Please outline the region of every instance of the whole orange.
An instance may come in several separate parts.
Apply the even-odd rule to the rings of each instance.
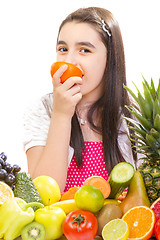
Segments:
[[[62,74],[61,79],[61,83],[64,83],[68,78],[77,76],[78,77],[82,77],[82,72],[79,68],[74,65],[70,63],[64,62],[56,62],[52,64],[51,67],[50,74],[51,72],[51,77],[53,77],[53,76],[58,69],[63,65],[64,65],[64,64],[68,66],[67,70]]]

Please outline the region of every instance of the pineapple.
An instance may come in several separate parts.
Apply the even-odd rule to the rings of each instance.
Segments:
[[[135,116],[135,120],[125,117],[124,118],[130,123],[129,128],[135,132],[131,136],[132,143],[135,148],[137,153],[140,154],[142,162],[138,169],[141,173],[143,177],[148,196],[151,203],[155,201],[160,195],[160,79],[156,90],[154,83],[152,79],[150,84],[143,78],[142,82],[143,86],[143,90],[142,92],[135,86],[137,91],[137,95],[129,88],[125,85],[124,87],[131,95],[134,99],[136,103],[137,107],[135,107],[133,103],[131,106],[126,106],[127,109]]]

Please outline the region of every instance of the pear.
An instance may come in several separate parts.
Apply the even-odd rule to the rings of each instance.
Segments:
[[[139,170],[135,171],[134,175],[130,183],[129,187],[128,192],[125,198],[120,204],[120,209],[121,209],[123,214],[133,207],[141,205],[150,207],[150,202],[147,195],[146,189],[144,183],[143,178],[140,172],[138,171]]]

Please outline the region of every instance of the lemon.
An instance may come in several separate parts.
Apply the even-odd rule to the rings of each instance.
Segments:
[[[112,220],[106,224],[103,228],[102,232],[102,236],[104,240],[112,240],[110,239],[119,240],[127,240],[127,239],[129,235],[129,228],[127,224],[124,220],[120,219],[115,219],[113,220]]]
[[[33,182],[39,193],[42,200],[42,203],[46,206],[47,206],[59,201],[61,197],[60,189],[58,183],[52,177],[46,176],[40,176],[33,179]]]

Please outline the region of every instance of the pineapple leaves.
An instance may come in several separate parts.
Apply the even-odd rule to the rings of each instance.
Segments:
[[[156,94],[157,96],[156,92],[153,79],[151,77],[151,85],[150,90],[153,100],[157,99],[156,98]]]
[[[153,113],[153,119],[155,119],[156,115],[156,114],[160,114],[160,104],[158,100],[158,98],[156,98],[154,102]]]
[[[134,94],[132,90],[125,85],[123,83],[123,86],[131,95],[138,104],[138,99],[136,95]]]
[[[129,88],[125,86],[124,87],[130,94],[136,102],[138,109],[133,104],[129,106],[125,106],[131,114],[135,116],[136,120],[133,120],[132,118],[122,117],[128,122],[128,126],[134,133],[130,133],[130,138],[132,145],[136,149],[135,153],[141,153],[146,156],[147,159],[152,162],[155,162],[160,159],[160,78],[157,89],[155,87],[154,82],[152,78],[150,84],[149,84],[142,75],[143,79],[142,84],[143,88],[143,92],[142,94],[134,83],[137,91],[137,95]]]
[[[150,130],[152,127],[152,125],[150,121],[149,121],[135,110],[134,111],[132,106],[126,106],[126,107],[131,113],[135,115],[135,116],[144,127],[146,130]]]
[[[129,122],[134,126],[137,127],[134,129],[137,129],[137,133],[138,133],[144,137],[146,136],[146,132],[142,125],[137,121],[134,120],[130,118],[126,117],[123,116],[124,119]],[[131,126],[128,127],[133,130],[133,127]]]
[[[156,150],[156,141],[154,137],[152,135],[146,134],[146,136],[147,144],[154,150]]]
[[[159,78],[159,82],[157,90],[157,97],[160,104],[160,80]]]
[[[153,128],[151,128],[150,133],[155,139],[159,139],[160,137],[160,133],[158,131]]]
[[[138,94],[139,106],[143,117],[145,117],[147,119],[151,120],[152,116],[152,108],[148,102],[147,103],[146,98],[145,100],[140,92],[138,92]]]
[[[158,131],[160,132],[160,115],[158,113],[155,117],[154,122],[154,128]]]

